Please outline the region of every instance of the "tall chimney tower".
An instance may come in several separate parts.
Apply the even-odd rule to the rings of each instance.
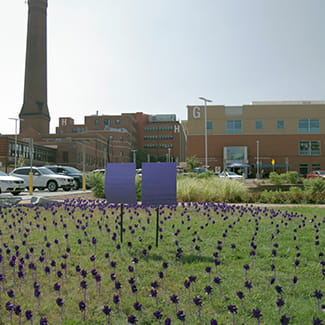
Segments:
[[[24,101],[19,116],[22,119],[20,123],[20,136],[37,138],[49,134],[49,127],[50,117],[47,102],[47,10],[48,0],[28,0],[28,19],[27,40],[26,53],[25,72],[24,95]]]

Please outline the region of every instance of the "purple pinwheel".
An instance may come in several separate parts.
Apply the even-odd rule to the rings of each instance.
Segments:
[[[155,311],[153,314],[153,316],[157,319],[159,324],[160,324],[160,322],[162,318],[163,315],[162,314],[160,311]]]
[[[234,305],[228,305],[227,308],[229,313],[233,315],[232,316],[233,325],[235,325],[235,315],[237,312],[238,308]]]
[[[276,304],[278,308],[278,314],[282,313],[281,312],[281,308],[284,306],[285,302],[283,298],[278,298],[276,302]]]
[[[25,312],[25,316],[28,321],[30,321],[31,325],[32,324],[33,316],[33,314],[31,310],[26,310]]]
[[[40,325],[48,325],[48,323],[47,318],[43,317],[40,319]]]
[[[79,309],[82,313],[83,311],[83,319],[85,322],[86,318],[86,303],[84,301],[80,301],[78,305],[79,307]]]
[[[311,296],[314,297],[317,299],[318,307],[319,312],[321,308],[320,303],[321,300],[323,296],[323,294],[321,290],[315,290],[313,295]]]
[[[106,305],[105,305],[102,310],[102,311],[107,317],[107,324],[109,325],[110,323],[110,317],[111,309]]]
[[[120,299],[119,295],[113,295],[113,303],[117,305],[119,311],[120,306],[119,308]]]
[[[131,315],[129,316],[128,317],[128,323],[131,324],[137,324],[135,323],[139,321],[137,319],[136,316],[132,315]]]
[[[258,309],[253,309],[252,312],[252,317],[257,319],[258,323],[258,325],[260,325],[260,320],[262,316],[262,314],[260,310]]]
[[[170,299],[173,304],[175,304],[176,308],[176,312],[178,311],[178,307],[179,299],[177,295],[173,295],[169,297],[171,298]]]
[[[324,324],[322,320],[318,318],[314,318],[312,322],[313,325],[324,325]]]
[[[281,325],[288,325],[291,318],[285,315],[282,315],[280,319],[280,321]]]
[[[201,318],[201,314],[202,300],[200,297],[197,297],[193,298],[194,305],[195,304],[198,308],[198,315],[199,319]]]
[[[177,312],[176,313],[177,320],[178,318],[180,321],[185,322],[186,318],[186,316],[184,312],[182,311],[184,310],[181,310]]]

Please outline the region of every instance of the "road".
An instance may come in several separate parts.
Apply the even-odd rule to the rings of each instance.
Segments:
[[[22,192],[17,196],[15,196],[10,193],[4,193],[0,194],[0,199],[5,197],[20,198],[22,199],[22,201],[26,202],[30,201],[32,197],[45,197],[51,199],[51,197],[64,196],[75,195],[87,193],[91,193],[90,189],[85,191],[80,190],[72,191],[65,191],[61,189],[57,189],[59,190],[55,192],[50,192],[47,190],[35,190],[32,195],[30,195],[28,189],[23,192]]]

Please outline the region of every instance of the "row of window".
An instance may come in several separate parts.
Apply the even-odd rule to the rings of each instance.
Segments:
[[[124,137],[122,136],[120,136],[119,139],[120,142],[123,142],[124,141]],[[114,136],[110,135],[109,138],[110,141],[114,140]]]
[[[146,144],[145,143],[144,148],[149,148],[147,149],[154,148],[171,148],[174,146],[171,144],[158,144],[160,145],[154,144]]]
[[[113,123],[112,122],[110,119],[104,119],[104,125],[109,126]],[[117,120],[113,120],[115,121],[115,125],[119,125],[121,124],[121,120],[119,119],[115,119]],[[100,125],[100,121],[99,119],[95,119],[94,122],[95,125]]]
[[[144,131],[173,131],[174,129],[174,127],[172,126],[168,126],[160,127],[154,126],[156,127],[146,127],[145,126]]]
[[[320,131],[320,123],[319,119],[299,119],[298,122],[298,132],[301,133],[319,133]],[[229,134],[242,134],[242,120],[227,120],[226,123],[226,133]],[[285,125],[284,120],[277,120],[276,123],[276,128],[279,129],[284,129]],[[261,120],[256,120],[255,125],[256,129],[263,129],[263,121]],[[213,122],[211,121],[207,121],[206,128],[207,126],[207,130],[212,130],[213,128]]]
[[[144,136],[144,140],[155,140],[160,139],[164,140],[173,139],[173,136],[158,136],[154,135],[156,136]]]

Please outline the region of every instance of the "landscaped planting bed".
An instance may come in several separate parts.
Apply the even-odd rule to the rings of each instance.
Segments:
[[[109,204],[105,201],[89,201],[77,199],[45,206],[27,204],[0,208],[0,258],[0,324],[192,324],[300,324],[323,324],[325,269],[324,246],[324,210],[315,208],[270,208],[247,205],[205,203],[182,203],[177,206],[147,207],[135,206],[123,208],[123,242],[120,233],[121,206]],[[156,223],[159,216],[158,246],[156,248]]]

